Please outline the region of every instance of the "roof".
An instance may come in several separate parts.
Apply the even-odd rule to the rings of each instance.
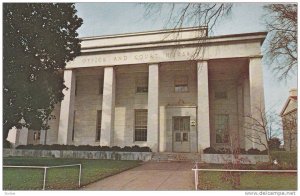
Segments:
[[[297,96],[289,96],[281,112],[280,111],[280,116],[285,116],[283,115],[289,114],[289,113],[294,111],[297,110]]]

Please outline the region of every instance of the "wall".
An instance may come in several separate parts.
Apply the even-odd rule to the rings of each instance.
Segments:
[[[152,152],[123,152],[101,151],[74,151],[68,150],[64,151],[52,150],[30,150],[10,149],[3,149],[3,157],[13,156],[40,157],[44,157],[63,158],[67,158],[88,159],[102,159],[123,160],[136,160],[147,161],[151,160],[152,156]]]
[[[103,68],[99,68],[95,69],[92,68],[88,69],[78,70],[76,73],[76,87],[75,104],[74,111],[75,109],[74,134],[74,138],[73,145],[87,145],[85,144],[93,145],[99,145],[100,141],[96,141],[96,134],[97,114],[97,110],[101,110],[102,106],[102,92],[99,92],[99,85],[103,85],[102,80],[103,82]]]
[[[244,99],[245,91],[248,90],[244,88],[243,81],[247,79],[248,73],[248,63],[247,59],[228,59],[224,60],[220,59],[221,60],[213,60],[209,62],[209,96],[210,118],[210,130],[211,146],[218,148],[231,148],[231,144],[233,147],[240,146],[240,148],[245,148],[245,132],[243,124],[244,122],[244,114],[245,108]],[[229,134],[229,139],[228,143],[216,143],[216,137],[215,118],[217,114],[224,114],[229,116],[229,124],[228,128]],[[225,98],[217,98],[215,94],[219,92],[225,92],[227,97]]]
[[[148,93],[136,93],[136,84],[140,78],[148,77],[148,65],[131,65],[129,66],[124,66],[116,68],[116,80],[115,117],[115,121],[114,128],[115,126],[114,137],[114,141],[113,145],[122,146],[133,146],[131,145],[147,146],[147,142],[134,142],[134,110],[139,109],[147,109],[148,99]]]
[[[172,122],[172,116],[180,116],[180,111],[183,113],[187,110],[185,107],[195,107],[197,104],[197,81],[196,62],[192,61],[188,61],[184,62],[176,62],[164,63],[160,64],[159,98],[160,116],[160,128],[159,139],[160,144],[159,148],[161,152],[172,152],[172,131],[170,127]],[[174,92],[174,84],[176,77],[186,76],[188,80],[188,92]],[[174,106],[178,108],[173,112],[166,109]],[[190,111],[191,118],[194,118],[196,114],[194,111]],[[180,105],[183,106],[183,110],[180,110]],[[191,135],[195,135],[194,133]]]

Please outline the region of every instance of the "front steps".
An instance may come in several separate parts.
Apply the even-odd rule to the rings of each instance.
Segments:
[[[201,154],[199,153],[185,153],[167,152],[154,152],[152,155],[152,161],[164,162],[175,161],[187,161],[200,162],[201,160]]]

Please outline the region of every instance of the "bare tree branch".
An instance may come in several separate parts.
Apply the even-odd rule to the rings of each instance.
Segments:
[[[269,4],[264,6],[265,10],[269,13],[264,17],[267,18],[265,22],[268,30],[269,34],[267,41],[267,50],[266,48],[267,59],[272,68],[273,72],[277,75],[279,80],[288,79],[297,69],[297,8],[297,4]]]

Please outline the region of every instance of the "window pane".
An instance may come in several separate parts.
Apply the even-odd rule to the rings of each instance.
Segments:
[[[184,119],[183,117],[183,130],[185,131],[189,131],[190,129],[190,119],[185,117]]]
[[[143,77],[136,79],[136,92],[139,93],[143,93],[148,92],[148,77],[146,76],[147,77]]]
[[[185,76],[177,76],[174,82],[175,92],[187,92],[188,90],[188,78]]]
[[[188,141],[188,133],[183,133],[183,136],[182,141]]]
[[[97,120],[96,135],[96,141],[99,141],[100,140],[101,132],[101,124],[102,116],[102,112],[103,111],[99,110],[97,112]]]
[[[175,140],[176,142],[180,142],[181,140],[181,133],[180,132],[176,132],[175,135]]]
[[[135,141],[147,141],[147,110],[136,110],[135,113],[135,135],[134,137]]]

